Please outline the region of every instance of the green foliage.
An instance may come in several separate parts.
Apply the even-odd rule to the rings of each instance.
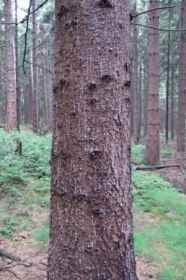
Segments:
[[[170,148],[165,146],[164,148],[163,146],[160,152],[161,157],[164,158],[170,157],[172,154],[172,152]]]
[[[172,279],[176,280],[185,279],[186,275],[184,269],[186,265],[186,222],[185,218],[186,214],[186,200],[181,195],[173,186],[158,175],[149,172],[133,171],[133,183],[135,188],[134,193],[134,199],[135,203],[134,212],[136,224],[135,226],[136,230],[134,237],[135,239],[135,249],[137,253],[145,257],[153,260],[161,265],[163,261],[166,265],[166,269],[163,268],[158,274],[158,280],[165,280]],[[147,213],[151,219],[150,223],[140,225],[138,221],[139,219],[139,215],[142,215],[144,220]]]
[[[8,164],[10,163],[1,160],[0,163],[0,193],[8,194],[8,193],[13,196],[17,196],[19,193],[20,188],[24,188],[22,187],[26,185],[26,179],[25,175],[19,167],[20,166],[12,166]]]
[[[47,209],[48,209],[50,202],[49,198],[50,178],[50,168],[49,164],[51,144],[51,135],[43,136],[39,136],[29,131],[24,131],[20,133],[14,131],[10,133],[0,130],[0,194],[3,194],[0,207],[1,216],[0,223],[0,237],[5,236],[10,236],[14,233],[23,229],[27,229],[29,224],[31,223],[32,217],[22,214],[18,215],[17,208],[22,210],[28,214],[35,204]],[[15,153],[17,144],[17,138],[22,142],[23,150],[23,154],[21,157]]]
[[[161,280],[182,280],[186,279],[186,273],[182,273],[178,272],[175,268],[169,267],[163,270],[158,273],[158,279]]]
[[[50,176],[50,169],[49,162],[50,158],[51,142],[51,135],[48,135],[41,137],[37,135],[30,131],[24,131],[20,133],[16,132],[7,133],[2,130],[0,132],[0,145],[2,148],[0,151],[0,161],[6,162],[7,166],[13,167],[19,169],[17,170],[22,170],[22,174],[25,174],[25,176],[32,176],[37,178],[41,178],[45,176]],[[23,154],[21,158],[14,152],[16,151],[17,139],[18,139],[22,142],[23,150]]]
[[[135,145],[137,144],[133,144],[132,147],[132,155],[131,157],[132,161],[141,162],[143,161],[144,154],[145,148],[145,146],[141,144]]]
[[[43,224],[45,225],[41,228],[35,231],[34,231],[33,235],[34,237],[38,242],[41,246],[48,246],[49,240],[49,224],[48,220]]]
[[[141,144],[132,144],[132,151],[131,160],[135,162],[138,162],[139,164],[148,165],[148,164],[144,159],[145,145]],[[162,158],[166,158],[171,156],[172,155],[172,151],[170,147],[164,146],[160,149],[160,155]]]
[[[16,213],[12,211],[6,212],[2,210],[1,212],[0,227],[0,236],[3,235],[1,236],[7,235],[5,236],[10,236],[14,233],[22,230],[27,228],[29,223],[31,222],[30,218],[24,219]]]

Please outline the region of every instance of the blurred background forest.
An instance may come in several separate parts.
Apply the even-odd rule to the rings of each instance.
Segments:
[[[185,127],[186,50],[186,13],[181,7],[186,4],[186,0],[160,0],[160,7],[168,7],[159,10],[159,25],[152,29],[152,19],[148,13],[139,14],[149,9],[149,0],[143,0],[131,1],[131,36],[132,40],[131,79],[131,104],[132,168],[134,207],[134,230],[135,248],[139,280],[155,279],[162,280],[177,280],[186,279],[186,217]],[[47,252],[48,246],[50,200],[49,196],[50,182],[50,165],[52,122],[52,106],[54,79],[54,28],[55,16],[54,1],[50,0],[14,1],[1,1],[0,6],[0,137],[0,257],[2,248],[21,258],[27,266],[15,265],[7,260],[0,261],[0,279],[46,279]],[[149,109],[152,113],[152,106],[158,119],[155,123],[159,130],[155,140],[160,139],[152,148],[148,146],[148,141],[152,135],[148,135]],[[149,94],[150,82],[153,75],[159,76],[158,91],[158,108],[150,103]],[[154,164],[170,167],[164,169],[149,171],[142,171],[136,170],[136,166],[147,168]],[[151,49],[151,36],[155,29],[159,42],[159,48]],[[158,69],[154,68],[151,58],[158,55]],[[150,148],[150,155],[155,152],[155,157],[148,156]]]

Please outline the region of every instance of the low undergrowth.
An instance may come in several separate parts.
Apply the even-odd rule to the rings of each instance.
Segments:
[[[134,233],[135,243],[135,249],[136,253],[150,260],[159,267],[158,278],[160,280],[175,280],[186,279],[186,200],[173,186],[158,175],[146,172],[138,171],[133,171],[134,199],[135,235]]]
[[[48,216],[49,212],[50,164],[51,135],[43,136],[39,136],[29,131],[7,133],[1,130],[0,135],[0,195],[1,199],[0,208],[1,215],[0,222],[0,240],[6,239],[19,232],[25,230],[32,234],[37,244],[42,247],[48,246],[49,234],[49,225]],[[148,172],[136,171],[134,167],[132,173],[134,189],[134,230],[135,248],[136,254],[144,258],[153,265],[157,267],[157,278],[160,280],[182,280],[186,278],[186,199],[172,185],[156,174]],[[145,164],[143,159],[144,149],[144,145],[133,145],[132,150],[132,161]],[[21,157],[15,152],[18,138],[22,143],[23,152]],[[171,151],[165,150],[160,153],[164,156],[169,156]]]
[[[48,211],[49,205],[50,168],[49,162],[50,158],[51,140],[51,135],[44,136],[42,137],[35,134],[30,131],[22,131],[21,133],[15,132],[8,133],[0,129],[0,195],[1,199],[0,208],[1,215],[0,220],[0,240],[4,238],[10,237],[20,231],[25,230],[30,231],[32,228],[33,213],[32,212],[35,204]],[[22,145],[22,154],[20,157],[16,151],[18,138]]]

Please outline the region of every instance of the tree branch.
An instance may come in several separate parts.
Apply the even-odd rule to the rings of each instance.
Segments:
[[[170,165],[166,165],[152,166],[147,166],[139,167],[141,166],[136,167],[136,170],[142,170],[149,171],[161,169],[168,168],[172,168],[176,167],[180,168],[180,165],[178,164],[172,164]]]
[[[173,29],[159,28],[153,26],[141,24],[139,23],[135,23],[131,22],[131,24],[143,27],[148,28],[149,28],[160,31],[167,31],[165,32],[172,31],[186,31],[186,30],[180,29]]]
[[[146,13],[152,12],[156,10],[169,9],[177,7],[175,5],[173,6],[160,7],[153,9],[147,10],[133,15],[132,18],[132,19],[137,17]]]
[[[23,72],[26,76],[25,66],[24,68],[26,58],[27,48],[27,40],[28,32],[29,20],[30,12],[32,4],[32,0],[30,0],[29,4],[28,13],[27,17],[26,18],[27,23],[26,24],[25,39],[25,44],[24,48],[23,61],[22,68],[23,66]]]
[[[43,2],[39,5],[38,4],[38,8],[37,6],[35,10],[34,8],[34,10],[30,12],[29,10],[28,13],[19,23],[20,24],[26,22],[24,21],[28,21],[30,15],[31,15],[37,11],[45,5],[48,1],[49,0],[46,0]]]
[[[8,252],[4,249],[0,249],[0,256],[3,257],[10,259],[14,261],[18,261],[21,259],[17,257]]]

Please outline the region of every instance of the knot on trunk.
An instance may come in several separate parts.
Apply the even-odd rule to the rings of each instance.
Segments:
[[[100,0],[98,3],[99,6],[103,8],[113,8],[113,6],[111,2],[112,1],[106,0]]]
[[[131,86],[131,82],[132,81],[128,80],[124,82],[124,86],[129,87]]]
[[[58,17],[60,17],[69,12],[69,9],[64,5],[63,4],[60,8],[59,12],[57,14]]]
[[[88,84],[88,88],[91,92],[92,91],[96,89],[96,83],[94,82],[90,82],[89,86]]]
[[[113,79],[110,75],[106,74],[102,76],[101,79],[103,82],[108,83],[112,81]]]
[[[104,215],[105,212],[104,209],[97,207],[92,207],[91,211],[93,215],[98,216]]]
[[[96,149],[91,149],[89,153],[89,156],[91,160],[94,160],[102,155],[102,152],[98,149],[94,148]]]
[[[66,195],[67,195],[67,192],[64,188],[60,187],[61,188],[57,188],[54,190],[54,194],[61,198]]]

